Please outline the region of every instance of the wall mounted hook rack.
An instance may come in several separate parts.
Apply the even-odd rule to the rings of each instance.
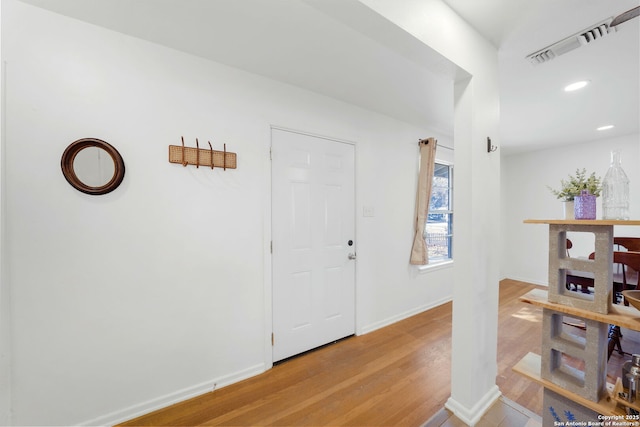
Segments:
[[[223,151],[213,150],[210,140],[208,141],[209,149],[199,147],[199,142],[196,137],[196,147],[186,147],[184,143],[184,137],[181,137],[181,146],[169,145],[169,162],[172,163],[182,164],[184,166],[190,165],[210,167],[212,170],[215,167],[226,169],[237,169],[237,157],[236,153],[226,151],[226,144],[223,144]]]

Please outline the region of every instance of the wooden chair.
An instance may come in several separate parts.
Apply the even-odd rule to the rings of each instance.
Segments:
[[[640,259],[640,252],[628,251],[613,251],[613,262],[614,268],[620,267],[618,271],[613,273],[613,284],[612,299],[614,304],[623,303],[628,306],[628,302],[624,300],[621,292],[624,290],[635,289],[640,289],[639,285]],[[622,349],[620,339],[622,335],[620,327],[616,325],[610,325],[608,336],[608,359],[616,348],[620,355],[630,355]],[[572,277],[574,283],[582,285],[583,292],[593,286],[593,279],[585,277]],[[588,259],[594,259],[596,253],[591,253]],[[632,247],[635,247],[629,241],[624,241]],[[623,246],[623,242],[615,243]]]
[[[629,251],[640,252],[640,237],[614,237],[614,251],[616,250],[620,251],[624,249],[624,250]],[[614,271],[614,274],[618,275],[621,274],[621,265],[617,265],[617,271]]]
[[[614,267],[619,266],[620,268],[618,272],[613,271],[613,303],[619,303],[622,299],[621,293],[623,290],[640,289],[639,285],[640,259],[640,251],[613,251],[613,261]],[[588,259],[594,259],[595,253],[591,253]]]
[[[620,273],[614,273],[613,277],[614,285],[614,292],[618,286],[618,291],[633,289],[638,289],[640,266],[640,252],[628,251],[624,252],[620,251],[614,251],[613,256],[613,262],[622,266]]]
[[[628,306],[628,302],[623,299],[621,291],[631,289],[640,289],[639,285],[640,271],[640,237],[614,237],[614,243],[613,262],[614,266],[613,277],[613,290],[612,294],[613,303],[623,303]],[[576,291],[580,290],[585,293],[590,293],[593,286],[593,276],[589,274],[589,277],[576,276],[568,274],[567,279],[566,286],[568,290],[573,290],[574,285]],[[622,334],[619,326],[614,325],[609,326],[608,359],[616,348],[621,355],[629,355],[623,351],[620,340]],[[568,238],[566,243],[567,257],[570,257],[569,250],[572,246],[572,242]],[[570,325],[583,329],[584,325],[574,324]],[[594,259],[595,253],[589,254],[589,259]],[[626,251],[614,250],[622,248],[626,249]]]
[[[613,276],[613,292],[614,304],[624,299],[622,298],[621,291],[631,289],[639,289],[640,256],[640,252],[628,251],[613,251],[613,263],[621,266],[621,273],[615,273]],[[608,358],[617,347],[619,354],[623,355],[628,354],[623,351],[620,341],[622,334],[619,326],[611,325],[609,329]],[[624,305],[628,305],[628,301],[623,301]]]

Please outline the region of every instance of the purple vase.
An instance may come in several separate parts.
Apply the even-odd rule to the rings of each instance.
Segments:
[[[581,195],[574,197],[574,209],[575,219],[580,220],[596,220],[596,196],[592,195],[586,190],[582,190]]]

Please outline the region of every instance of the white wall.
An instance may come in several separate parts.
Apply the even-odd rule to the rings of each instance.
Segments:
[[[640,160],[640,136],[636,134],[623,137],[602,140],[581,144],[506,156],[502,162],[503,167],[502,186],[504,213],[503,232],[504,240],[501,268],[501,276],[543,285],[548,285],[548,225],[523,224],[523,219],[559,219],[563,217],[562,203],[550,191],[547,187],[558,188],[562,179],[566,179],[569,174],[575,174],[576,169],[586,168],[588,173],[594,172],[603,179],[610,165],[610,151],[621,150],[623,167],[630,181],[630,218],[640,218],[640,171],[636,166]],[[593,250],[593,240],[580,235],[586,233],[575,233],[569,236],[574,244],[571,252],[571,256],[588,256]],[[615,226],[614,235],[640,236],[640,230],[636,227]],[[602,218],[602,209],[601,198],[597,198],[597,218]]]
[[[7,61],[5,158],[3,202],[7,232],[2,236],[5,276],[10,288],[0,299],[11,296],[11,401],[12,425],[109,424],[258,373],[269,367],[271,358],[266,342],[270,332],[269,226],[270,125],[277,125],[356,142],[357,329],[365,332],[451,299],[452,269],[419,273],[407,264],[412,239],[418,139],[435,135],[443,145],[452,145],[450,138],[324,97],[34,8],[14,0],[2,3],[3,59]],[[102,138],[116,147],[125,159],[126,173],[122,186],[106,196],[88,196],[69,187],[60,170],[60,157],[67,144],[82,137]],[[225,172],[168,164],[167,145],[179,144],[182,134],[192,147],[196,138],[238,153],[238,169]],[[362,218],[362,206],[373,206],[376,217]]]
[[[452,385],[451,396],[446,405],[459,418],[472,426],[500,394],[495,382],[497,371],[497,323],[499,278],[500,184],[500,155],[486,152],[486,138],[491,137],[495,146],[500,144],[498,129],[500,111],[498,91],[498,63],[497,50],[462,19],[441,0],[360,0],[444,56],[459,67],[460,75],[455,87],[455,160],[456,166],[454,208],[456,212],[454,239],[455,260],[452,347]]]
[[[9,292],[10,288],[6,276],[6,272],[4,252],[5,245],[2,237],[5,233],[5,219],[3,198],[6,180],[4,163],[5,159],[4,144],[3,144],[6,127],[4,111],[4,103],[0,98],[0,425],[10,425],[10,380],[11,376],[10,351],[10,305]],[[4,80],[4,62],[0,62],[0,93],[5,93]],[[3,37],[0,30],[0,59],[2,56]],[[2,8],[0,4],[0,28],[1,30],[1,12]]]

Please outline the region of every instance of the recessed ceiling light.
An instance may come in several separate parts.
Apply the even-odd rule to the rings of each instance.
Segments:
[[[602,131],[614,128],[614,125],[606,125],[604,126],[598,127],[597,129],[598,131]]]
[[[584,80],[586,81],[581,81],[575,82],[566,86],[564,89],[565,92],[569,92],[578,90],[583,88],[589,84],[589,80]]]

